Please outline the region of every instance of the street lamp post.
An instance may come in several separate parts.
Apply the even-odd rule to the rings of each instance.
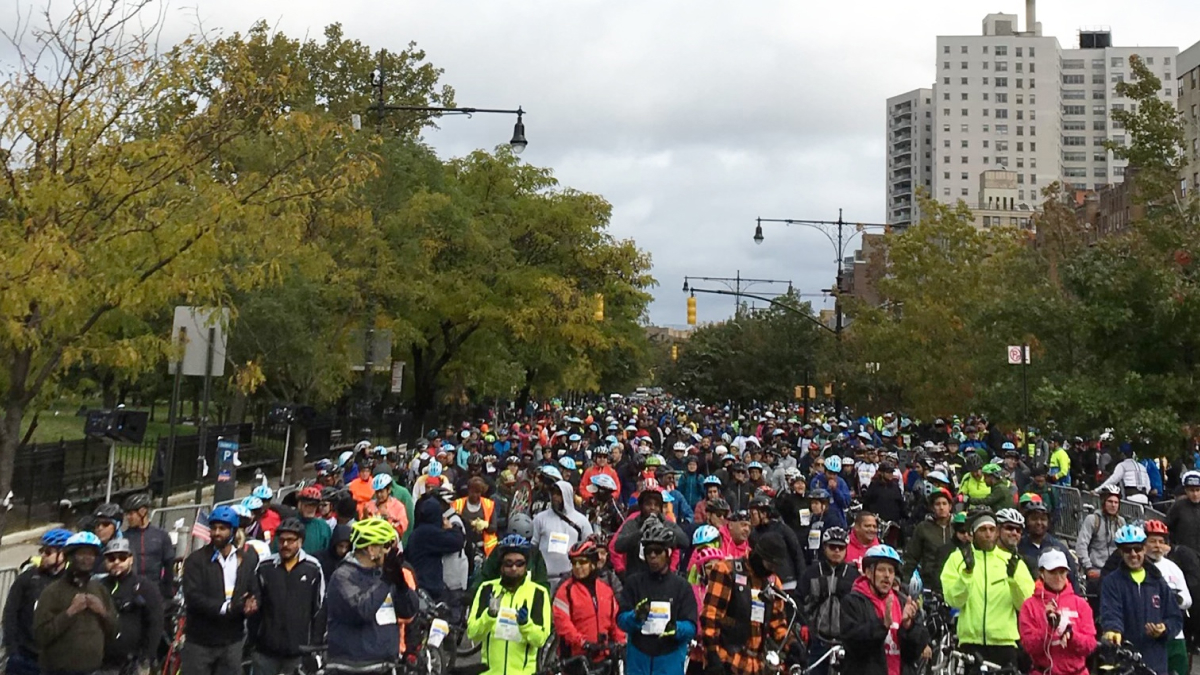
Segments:
[[[740,270],[738,270],[735,277],[684,276],[683,292],[689,292],[689,283],[695,281],[715,282],[723,285],[731,291],[736,299],[735,316],[741,315],[741,299],[745,291],[762,284],[787,284],[787,293],[792,293],[793,289],[791,280],[757,279],[740,277]]]
[[[794,219],[757,218],[755,231],[753,239],[756,244],[762,244],[765,239],[762,226],[763,222],[805,226],[819,231],[826,236],[834,248],[837,258],[836,285],[834,290],[835,312],[835,322],[834,333],[840,350],[844,326],[843,309],[841,299],[844,275],[844,260],[847,248],[854,239],[868,229],[881,229],[890,233],[891,226],[887,224],[856,222],[851,224],[843,220],[843,210],[839,208],[839,216],[837,221]],[[839,417],[842,410],[840,390],[835,381],[835,406]],[[856,230],[847,236],[845,232],[845,227],[852,224]]]

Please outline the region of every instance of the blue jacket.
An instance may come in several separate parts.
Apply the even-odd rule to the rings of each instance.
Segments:
[[[688,505],[693,508],[704,498],[705,490],[703,483],[703,477],[699,472],[693,473],[688,473],[684,472],[680,477],[677,484],[678,490],[683,496]]]
[[[673,499],[672,505],[676,518],[677,522],[688,523],[692,523],[694,514],[693,508],[681,492],[677,489],[669,492]]]
[[[1146,575],[1140,587],[1131,577],[1128,569],[1122,564],[1119,569],[1102,577],[1099,625],[1101,633],[1113,631],[1121,634],[1124,642],[1131,644],[1142,656],[1145,663],[1159,675],[1168,675],[1167,643],[1182,629],[1182,615],[1172,590],[1154,564],[1145,565]],[[1146,636],[1144,626],[1148,623],[1164,623],[1167,630],[1157,639]]]
[[[698,609],[691,586],[681,576],[669,571],[657,575],[648,571],[629,576],[619,598],[618,626],[627,633],[626,675],[682,675],[690,642],[696,635],[698,623]],[[643,601],[670,602],[675,635],[651,636],[641,634],[642,624],[636,617],[636,608]]]
[[[398,619],[409,619],[415,615],[417,604],[415,593],[407,588],[398,588],[382,578],[380,571],[361,567],[351,554],[333,573],[330,579],[326,604],[328,616],[327,638],[329,659],[334,662],[349,663],[375,663],[395,660],[400,650]],[[390,596],[391,610],[384,606]],[[390,618],[390,612],[394,612],[395,619]]]
[[[1147,470],[1152,489],[1156,491],[1160,498],[1164,498],[1164,491],[1161,471],[1155,461],[1149,458],[1139,459],[1139,463]]]
[[[443,505],[433,496],[425,496],[415,504],[415,525],[406,548],[406,557],[416,573],[419,587],[427,592],[436,601],[443,601],[446,589],[444,581],[442,560],[445,555],[463,550],[465,543],[465,536],[462,530],[455,528],[443,529]]]
[[[851,501],[850,490],[845,480],[839,474],[837,477],[837,489],[832,492],[829,510],[837,513],[842,521],[846,521],[845,514],[845,509],[849,508]],[[818,488],[828,490],[828,474],[821,473],[815,475],[810,482],[809,489],[810,491]]]

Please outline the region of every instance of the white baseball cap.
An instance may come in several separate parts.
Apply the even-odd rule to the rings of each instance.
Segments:
[[[1048,570],[1065,569],[1070,569],[1066,555],[1062,551],[1055,549],[1051,549],[1042,554],[1039,558],[1038,563],[1040,569]]]

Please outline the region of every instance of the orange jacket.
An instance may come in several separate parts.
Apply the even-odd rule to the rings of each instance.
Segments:
[[[360,506],[367,502],[372,501],[375,492],[372,488],[372,477],[366,473],[360,473],[360,475],[347,486],[351,494]]]

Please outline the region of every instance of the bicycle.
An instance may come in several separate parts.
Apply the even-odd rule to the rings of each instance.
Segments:
[[[953,675],[1021,675],[1020,671],[1015,664],[1003,666],[987,661],[976,655],[960,651],[956,649],[951,651],[949,661],[950,665],[949,672]]]
[[[1098,671],[1107,675],[1151,675],[1154,671],[1145,664],[1140,654],[1127,647],[1109,642],[1102,642],[1097,650]]]
[[[610,643],[606,642],[589,646],[586,653],[571,657],[557,662],[538,671],[537,675],[624,675],[624,645],[619,643]],[[607,651],[607,655],[602,661],[594,661],[595,658]]]
[[[918,675],[928,672],[936,674],[946,673],[949,669],[949,658],[955,647],[955,621],[950,608],[944,601],[940,594],[930,588],[922,591],[922,604],[925,615],[925,624],[932,638],[932,658],[923,662],[918,670]]]
[[[789,670],[789,675],[809,675],[815,671],[821,664],[828,660],[829,662],[829,667],[828,671],[829,675],[839,675],[840,671],[840,664],[845,655],[845,650],[842,645],[834,643],[830,645],[825,654],[806,668],[802,668],[796,665],[791,666]]]

